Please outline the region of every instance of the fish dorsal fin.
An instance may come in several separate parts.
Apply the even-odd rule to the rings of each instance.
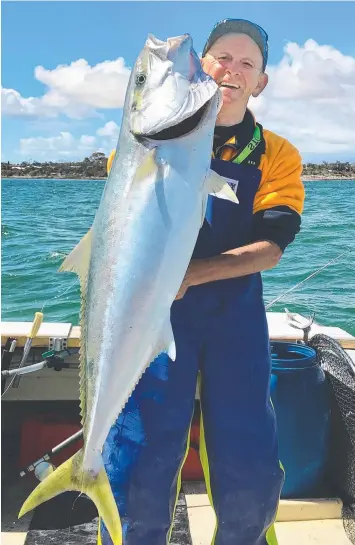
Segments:
[[[147,153],[137,169],[133,180],[133,184],[140,183],[154,175],[158,170],[158,166],[156,162],[156,148],[153,148]]]
[[[72,251],[66,258],[59,269],[59,272],[73,272],[77,273],[80,278],[81,284],[85,286],[90,262],[91,254],[92,230],[90,229],[84,236],[77,245]]]
[[[212,170],[210,170],[206,180],[206,184],[207,192],[213,196],[231,201],[235,203],[240,203],[236,196],[234,192],[229,185],[224,177],[221,176]]]

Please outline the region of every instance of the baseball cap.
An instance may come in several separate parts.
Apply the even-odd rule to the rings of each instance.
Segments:
[[[216,24],[212,30],[207,40],[203,50],[202,57],[204,57],[213,44],[222,36],[228,33],[240,33],[248,35],[258,46],[263,56],[263,69],[264,71],[268,60],[268,36],[265,30],[258,25],[250,21],[242,19],[224,19]]]

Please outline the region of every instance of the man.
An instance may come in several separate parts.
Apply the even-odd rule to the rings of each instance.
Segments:
[[[202,61],[204,70],[214,78],[221,88],[224,103],[217,119],[211,168],[228,179],[239,199],[239,204],[211,197],[208,202],[205,221],[200,231],[191,263],[171,312],[171,318],[177,349],[177,360],[173,364],[165,353],[155,360],[141,379],[121,416],[111,430],[104,449],[105,465],[122,518],[124,545],[164,545],[169,537],[180,483],[180,473],[188,447],[189,428],[193,412],[196,383],[199,377],[201,408],[201,431],[200,452],[208,493],[217,518],[214,542],[219,545],[273,545],[277,543],[273,525],[283,481],[278,455],[275,415],[270,401],[269,384],[271,364],[266,316],[262,295],[261,271],[274,267],[299,230],[304,199],[300,154],[289,142],[257,124],[247,107],[250,97],[259,95],[267,85],[268,36],[258,25],[242,20],[224,20],[215,26],[205,45]],[[99,541],[104,545],[111,543],[105,528],[101,523]]]

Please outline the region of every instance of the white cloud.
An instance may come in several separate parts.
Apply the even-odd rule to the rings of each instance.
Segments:
[[[48,160],[65,159],[72,160],[77,159],[81,160],[85,157],[96,151],[100,151],[108,154],[116,147],[120,128],[112,119],[96,131],[96,135],[83,135],[76,139],[70,132],[66,131],[60,132],[59,136],[45,137],[41,136],[39,137],[25,138],[20,140],[20,146],[19,150],[20,154],[33,160],[42,159]]]
[[[265,127],[286,137],[300,149],[301,153],[341,153],[353,150],[353,128],[355,124],[355,58],[343,54],[331,46],[317,44],[314,40],[308,40],[303,46],[293,43],[286,44],[283,58],[278,65],[268,67],[269,83],[263,94],[258,99],[252,99],[250,105],[257,118]]]
[[[34,160],[39,159],[51,160],[62,159],[82,159],[86,156],[96,151],[101,151],[99,144],[95,136],[83,135],[77,139],[70,132],[61,132],[59,136],[44,138],[46,137],[33,137],[20,140],[20,153]]]
[[[35,78],[47,87],[47,91],[42,97],[22,97],[20,93],[13,89],[2,89],[2,110],[5,115],[13,116],[42,117],[55,117],[62,113],[71,118],[81,119],[85,117],[98,115],[97,109],[119,108],[123,106],[126,88],[131,70],[126,66],[123,58],[119,58],[114,61],[105,61],[91,67],[85,59],[80,59],[68,65],[60,65],[52,70],[48,70],[41,66],[35,67]]]
[[[120,127],[113,121],[109,121],[101,128],[97,130],[97,135],[110,138],[111,139],[117,140],[119,135]]]
[[[250,105],[257,118],[265,127],[287,138],[299,148],[301,153],[342,154],[353,152],[353,128],[355,124],[355,58],[344,54],[330,45],[321,45],[310,39],[303,45],[289,43],[285,46],[284,55],[279,64],[268,67],[269,84],[261,96],[251,100]],[[83,59],[49,70],[37,66],[34,76],[48,88],[47,92],[41,97],[24,98],[14,89],[3,89],[3,112],[12,115],[41,116],[45,119],[63,114],[70,118],[80,119],[99,114],[105,108],[120,108],[123,104],[126,87],[130,72],[123,59],[119,58],[115,61],[105,61],[92,67]],[[107,152],[116,144],[120,128],[114,121],[110,121],[95,132],[96,144]],[[63,135],[46,139],[25,139],[21,147],[37,143],[43,150],[44,140],[59,149],[63,142]],[[74,149],[77,154],[83,142],[74,139]],[[67,131],[59,134],[70,134],[71,126],[69,121]]]

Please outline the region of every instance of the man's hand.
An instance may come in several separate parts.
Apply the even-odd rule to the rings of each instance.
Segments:
[[[211,76],[218,84],[222,81],[225,74],[225,69],[215,58],[208,54],[203,58],[201,60],[201,64],[204,72]]]
[[[181,286],[178,293],[176,297],[176,300],[180,299],[183,297],[190,286],[198,284],[198,277],[197,272],[199,267],[198,266],[198,260],[192,260],[188,268]]]
[[[184,296],[186,292],[189,287],[189,285],[185,274],[185,277],[178,293],[176,296],[175,300],[179,300],[180,299]]]
[[[273,268],[277,265],[282,255],[282,252],[276,243],[267,241],[260,241],[225,253],[211,258],[191,260],[176,299],[181,299],[185,294],[188,288],[192,286],[219,280],[235,278],[259,272]]]

